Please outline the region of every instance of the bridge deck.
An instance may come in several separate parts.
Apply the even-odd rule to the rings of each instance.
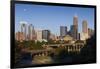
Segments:
[[[71,46],[80,45],[84,45],[84,43],[79,43],[75,44],[54,44],[42,45],[45,46]]]

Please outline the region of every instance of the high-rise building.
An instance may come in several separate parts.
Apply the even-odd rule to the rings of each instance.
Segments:
[[[60,36],[62,37],[67,35],[67,26],[60,26]]]
[[[44,39],[49,40],[50,38],[50,31],[48,30],[42,30],[42,39]]]
[[[78,40],[80,40],[80,33],[78,33]]]
[[[31,23],[28,27],[28,36],[29,40],[33,40],[35,35],[35,31],[33,26],[32,25]]]
[[[89,28],[88,29],[88,33],[89,37],[93,36],[94,34],[94,30],[93,30]]]
[[[25,38],[26,41],[27,39],[27,27],[26,22],[20,22],[21,24],[21,31],[23,34]]]
[[[77,28],[78,30],[78,17],[76,16],[74,16],[73,21],[73,26],[74,24]]]
[[[85,20],[83,20],[82,25],[82,32],[84,33],[88,33],[88,28],[87,21]]]
[[[73,37],[73,39],[76,39],[74,40],[78,39],[78,35],[77,28],[75,25],[71,25],[70,28],[70,33],[71,37]]]
[[[87,21],[85,20],[83,20],[82,25],[82,33],[80,34],[80,38],[81,40],[85,40],[89,38],[88,33],[88,28]]]
[[[77,41],[78,37],[78,17],[76,16],[74,16],[73,21],[73,31],[74,39],[76,39]]]
[[[70,28],[70,34],[73,38],[74,36],[74,25],[71,25]]]
[[[33,28],[31,23],[28,27],[28,39],[31,40],[32,40],[32,32]]]
[[[40,30],[36,30],[36,40],[38,41],[42,41],[42,31]]]
[[[36,38],[36,32],[33,26],[32,35],[34,41]]]

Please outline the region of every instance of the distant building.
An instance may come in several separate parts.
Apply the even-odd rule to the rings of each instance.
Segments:
[[[50,34],[50,39],[52,40],[56,40],[56,36],[54,34]]]
[[[67,35],[67,26],[60,26],[60,36],[62,37]]]
[[[78,17],[76,16],[74,16],[73,20],[73,24],[72,28],[73,32],[73,37],[76,41],[78,38]]]
[[[36,37],[36,32],[33,26],[33,35],[32,36],[33,40],[37,40],[36,39],[37,35]]]
[[[73,26],[74,24],[77,28],[78,31],[78,17],[76,16],[74,16],[73,21]]]
[[[42,30],[42,39],[44,39],[49,40],[50,38],[50,31],[48,30]]]
[[[68,32],[67,30],[67,35],[70,35],[71,37],[71,30],[69,30]]]
[[[76,41],[78,39],[78,35],[77,26],[73,25],[71,25],[70,29],[70,33],[71,37],[73,37]]]
[[[36,33],[36,40],[38,41],[42,41],[42,31],[41,30],[37,30]]]
[[[74,39],[69,35],[65,35],[67,36],[63,37],[63,40],[66,41],[72,41]]]
[[[88,35],[88,33],[82,33],[84,32],[80,33],[80,40],[85,40],[89,38]]]
[[[34,40],[35,38],[35,31],[33,26],[32,25],[31,23],[28,27],[28,39],[30,40]]]
[[[85,20],[83,20],[82,25],[82,33],[80,35],[81,40],[85,40],[89,38],[88,32],[88,28],[87,21]]]
[[[27,27],[26,22],[20,22],[21,26],[21,31],[23,34],[25,38],[26,41],[27,39]]]
[[[33,27],[31,23],[28,27],[28,36],[29,38],[27,39],[32,40],[33,31]]]
[[[78,40],[80,40],[80,33],[78,33]]]
[[[57,41],[61,40],[61,37],[56,35],[55,38],[56,42]]]
[[[89,28],[88,29],[88,33],[89,37],[93,36],[94,34],[94,30],[93,30]]]
[[[83,20],[82,25],[82,32],[84,33],[88,33],[88,28],[87,21],[85,20]]]
[[[23,33],[23,32],[16,32],[15,35],[15,40],[22,42],[24,39],[25,41],[25,37]]]

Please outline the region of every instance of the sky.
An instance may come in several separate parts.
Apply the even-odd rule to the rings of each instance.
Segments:
[[[73,17],[76,16],[78,17],[78,32],[82,32],[82,22],[83,20],[87,20],[88,24],[88,27],[94,29],[94,8],[86,8],[76,7],[72,7],[56,6],[39,5],[27,4],[16,4],[15,7],[15,32],[20,31],[20,26],[22,21],[29,25],[30,24],[32,24],[33,25],[35,29],[44,30],[42,29],[50,30],[51,32],[51,33],[59,35],[60,33],[60,26],[67,26],[68,28],[68,30],[70,30],[70,26],[73,25]]]

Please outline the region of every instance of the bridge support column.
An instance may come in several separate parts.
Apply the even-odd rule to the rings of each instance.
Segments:
[[[42,53],[42,57],[43,56],[46,54]]]

